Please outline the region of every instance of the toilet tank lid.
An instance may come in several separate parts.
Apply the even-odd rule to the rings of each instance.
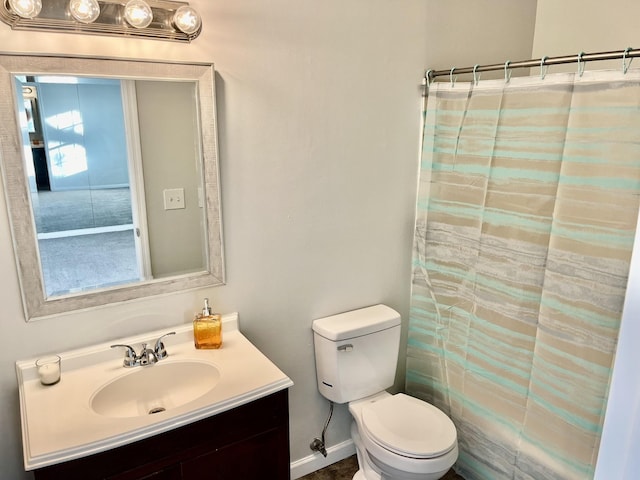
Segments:
[[[379,304],[371,306],[314,320],[312,324],[313,331],[329,340],[336,341],[352,338],[383,330],[400,325],[400,314],[386,305]]]

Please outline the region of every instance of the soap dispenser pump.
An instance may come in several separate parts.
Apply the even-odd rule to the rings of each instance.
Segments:
[[[212,313],[208,298],[205,298],[202,313],[198,313],[195,318],[193,323],[194,339],[194,344],[196,349],[217,349],[221,347],[222,343],[222,328],[221,315],[216,313]]]

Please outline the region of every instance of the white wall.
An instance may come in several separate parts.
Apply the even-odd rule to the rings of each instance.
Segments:
[[[14,369],[15,360],[68,349],[189,321],[207,295],[221,312],[239,311],[242,331],[296,382],[290,393],[292,461],[309,455],[308,443],[321,432],[327,413],[327,402],[317,394],[310,323],[314,318],[383,301],[401,312],[406,323],[409,295],[410,263],[418,153],[420,81],[425,69],[499,62],[506,58],[523,59],[531,55],[536,0],[426,0],[287,0],[259,1],[191,0],[191,4],[204,15],[204,33],[190,45],[153,41],[16,32],[0,24],[0,44],[5,51],[95,55],[174,60],[212,61],[216,63],[223,209],[228,284],[222,287],[143,300],[30,323],[24,323],[3,192],[0,196],[0,475],[0,479],[15,480],[22,477],[18,402]],[[330,446],[349,438],[346,407],[338,406],[326,436]]]
[[[577,54],[582,51],[589,53],[593,52],[623,50],[628,47],[638,48],[640,43],[640,33],[633,21],[640,13],[640,3],[635,0],[609,0],[605,2],[601,0],[538,0],[533,50],[533,58],[540,58],[544,56],[560,56],[570,54]],[[598,69],[604,68],[602,62],[587,63],[587,68]],[[616,68],[622,65],[620,61],[616,61],[608,66]],[[551,72],[561,67],[552,67]]]
[[[640,379],[638,375],[638,363],[640,359],[638,352],[637,341],[640,336],[640,325],[637,320],[640,310],[637,293],[640,289],[640,272],[631,273],[613,377],[596,471],[595,478],[601,480],[630,480],[640,478],[640,462],[638,458],[638,441],[640,437]],[[545,56],[560,56],[572,53],[623,50],[628,47],[638,48],[640,44],[640,33],[634,20],[640,16],[640,3],[635,0],[610,0],[606,2],[599,0],[538,0],[533,52],[533,59]],[[587,63],[587,68],[595,69],[608,68],[621,68],[621,61]],[[569,71],[577,66],[552,67],[551,71]],[[640,260],[637,251],[634,255],[634,267],[640,270]]]

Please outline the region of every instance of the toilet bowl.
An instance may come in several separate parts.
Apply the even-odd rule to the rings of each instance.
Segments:
[[[365,480],[391,479],[398,480],[439,480],[454,464],[458,456],[457,436],[454,424],[442,411],[424,401],[402,394],[393,395],[384,392],[349,403],[349,410],[354,419],[351,432],[357,450],[363,476],[357,477]],[[364,461],[368,464],[363,468]]]
[[[457,435],[455,425],[441,410],[421,400],[401,393],[392,395],[384,391],[393,385],[397,363],[400,335],[400,315],[386,305],[376,305],[312,321],[318,389],[323,396],[336,403],[347,403],[353,419],[351,433],[356,449],[360,468],[353,480],[438,480],[453,466],[458,456]]]

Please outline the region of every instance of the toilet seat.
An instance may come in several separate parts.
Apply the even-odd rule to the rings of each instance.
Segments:
[[[400,455],[417,459],[428,459],[443,456],[457,445],[457,436],[455,426],[449,417],[436,407],[413,397],[403,394],[397,394],[363,405],[361,413],[363,433],[382,448]]]

